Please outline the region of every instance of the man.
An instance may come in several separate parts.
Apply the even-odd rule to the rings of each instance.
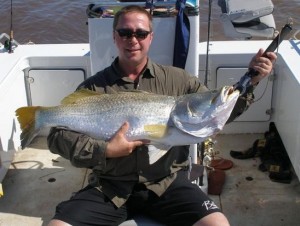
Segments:
[[[152,165],[148,161],[148,149],[145,141],[127,141],[125,135],[130,125],[125,121],[123,125],[116,133],[113,138],[107,141],[97,140],[82,134],[62,128],[52,128],[48,138],[48,143],[50,151],[69,159],[74,166],[93,169],[89,185],[74,195],[70,200],[60,203],[57,207],[55,216],[48,225],[118,225],[136,213],[146,213],[155,220],[167,225],[213,225],[224,226],[229,224],[226,218],[215,204],[201,190],[198,186],[189,182],[187,176],[189,146],[174,147]],[[118,56],[112,65],[83,82],[78,88],[86,88],[103,93],[113,93],[119,91],[138,89],[165,95],[182,95],[188,93],[207,91],[207,88],[200,83],[197,78],[178,68],[156,64],[148,58],[148,51],[153,38],[151,15],[144,9],[138,6],[126,6],[115,15],[113,27],[113,38],[118,50]],[[268,75],[272,68],[272,62],[277,56],[273,53],[268,54],[269,59],[262,56],[262,50],[260,50],[250,63],[250,67],[256,69],[260,74],[252,80],[252,84],[256,84],[264,77]],[[253,98],[251,85],[244,96],[240,97],[232,114],[230,120],[232,120],[243,112],[250,104]]]

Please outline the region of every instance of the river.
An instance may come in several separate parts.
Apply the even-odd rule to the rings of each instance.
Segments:
[[[29,0],[25,1],[21,0],[12,0],[12,26],[14,33],[14,39],[20,43],[24,44],[30,42],[38,44],[55,43],[84,43],[88,42],[88,31],[86,11],[88,4],[93,3],[98,3],[102,1],[94,2],[79,0],[74,0],[70,1],[62,0],[51,1],[43,0]],[[295,26],[299,28],[300,22],[300,0],[273,0],[274,8],[273,13],[278,31],[284,25],[289,17],[293,18]],[[231,39],[224,36],[223,27],[219,20],[221,10],[218,4],[218,0],[212,0],[211,33],[211,40],[225,40]],[[0,10],[0,33],[10,33],[11,11],[11,2],[8,0],[0,0],[1,5]],[[207,30],[209,5],[207,0],[200,0],[200,21],[201,19],[200,41],[205,41],[207,38]]]

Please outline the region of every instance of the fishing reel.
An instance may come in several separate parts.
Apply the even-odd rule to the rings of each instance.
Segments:
[[[209,138],[203,142],[203,166],[210,168],[210,165],[213,158],[218,154],[219,154],[219,151],[216,151],[214,148],[214,146],[216,142],[214,141],[210,138]]]

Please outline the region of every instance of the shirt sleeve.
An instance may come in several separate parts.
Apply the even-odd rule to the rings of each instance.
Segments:
[[[64,127],[52,127],[47,138],[47,141],[49,149],[52,153],[57,154],[69,160],[74,167],[87,168],[96,168],[99,170],[103,170],[106,166],[106,157],[105,153],[107,144],[107,142],[102,140],[94,139],[84,134],[79,133],[75,131],[72,131]],[[86,80],[78,86],[77,90],[82,88],[86,88],[91,90],[95,90],[95,88],[92,84],[91,80],[95,78],[92,77]]]
[[[229,118],[226,123],[226,124],[231,122],[238,117],[249,108],[249,107],[254,101],[254,97],[255,99],[253,92],[256,86],[250,85],[252,86],[247,87],[246,91],[243,95],[239,97],[231,114]]]
[[[187,93],[199,93],[204,92],[209,90],[205,85],[201,83],[198,77],[190,75],[189,73],[185,72],[185,81],[187,81],[187,86],[188,88]]]
[[[96,167],[100,170],[104,169],[106,164],[106,158],[105,153],[107,142],[99,140],[94,139],[86,135],[78,133],[74,131],[67,130],[66,128],[60,127],[52,127],[47,138],[48,147],[50,151],[55,154],[58,154],[67,159],[76,167],[88,168],[92,168]]]

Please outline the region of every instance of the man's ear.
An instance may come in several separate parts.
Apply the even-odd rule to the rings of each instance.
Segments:
[[[150,36],[150,43],[152,43],[153,37],[153,31],[149,34]]]

